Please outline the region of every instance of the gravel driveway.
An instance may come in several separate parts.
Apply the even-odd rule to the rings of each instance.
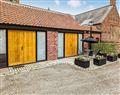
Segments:
[[[83,70],[73,65],[67,64],[60,64],[52,66],[47,67],[42,69],[32,71],[15,75],[0,77],[1,82],[0,87],[0,91],[1,95],[89,95],[87,94],[92,95],[120,95],[120,78],[119,80],[120,74],[120,64],[118,63],[113,63],[102,68],[91,70]]]

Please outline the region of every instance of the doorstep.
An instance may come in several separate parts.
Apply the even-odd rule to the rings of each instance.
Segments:
[[[30,71],[42,69],[50,66],[61,64],[68,64],[74,66],[75,68],[79,68],[81,70],[85,70],[85,71],[98,69],[103,67],[114,63],[115,64],[116,63],[120,63],[120,58],[118,61],[112,62],[106,62],[108,63],[102,66],[97,66],[93,64],[93,61],[90,62],[90,67],[86,69],[79,67],[75,65],[74,64],[74,59],[77,57],[70,57],[68,58],[64,58],[56,60],[49,61],[39,62],[35,64],[36,63],[32,64],[26,64],[20,67],[18,65],[18,68],[11,67],[0,69],[0,77],[4,76],[13,75],[20,74],[21,73],[30,72]]]

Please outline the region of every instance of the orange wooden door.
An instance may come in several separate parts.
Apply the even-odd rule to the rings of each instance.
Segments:
[[[24,32],[24,63],[29,63],[37,61],[36,60],[36,32],[32,31],[28,31]]]
[[[11,66],[15,65],[24,64],[32,62],[35,62],[36,60],[36,32],[32,31],[28,31],[14,30],[9,30],[8,33],[8,65]]]
[[[65,33],[65,57],[67,57],[77,55],[77,43],[78,39],[77,38],[77,33]]]
[[[65,57],[67,57],[71,55],[71,35],[69,33],[65,33]]]
[[[78,45],[77,47],[78,39],[77,34],[72,34],[72,56],[73,56],[77,55]]]
[[[13,30],[9,30],[8,33],[8,65],[10,66],[17,65],[23,63],[23,32],[18,32],[17,30],[11,31]]]

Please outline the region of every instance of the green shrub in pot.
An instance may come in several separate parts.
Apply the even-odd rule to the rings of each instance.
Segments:
[[[112,43],[107,43],[103,42],[101,43],[97,43],[92,45],[92,48],[95,53],[97,53],[99,50],[101,54],[105,54],[116,53],[116,44]]]
[[[93,64],[98,65],[96,66],[100,66],[106,64],[106,58],[103,56],[97,55],[93,60]]]
[[[74,60],[75,65],[79,66],[83,68],[88,68],[90,65],[90,58],[87,56],[79,56],[79,57],[75,59],[75,62]]]
[[[107,60],[112,62],[117,61],[117,57],[118,57],[117,53],[109,53],[107,56]]]

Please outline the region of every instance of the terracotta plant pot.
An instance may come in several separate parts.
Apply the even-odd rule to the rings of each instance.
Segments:
[[[74,64],[75,62],[75,65],[85,68],[91,67],[90,66],[90,61],[84,61],[76,59],[75,58]]]
[[[107,56],[107,60],[111,62],[117,61],[117,56]]]
[[[99,66],[106,64],[106,59],[99,59],[99,60],[95,58],[93,60],[93,64]]]

